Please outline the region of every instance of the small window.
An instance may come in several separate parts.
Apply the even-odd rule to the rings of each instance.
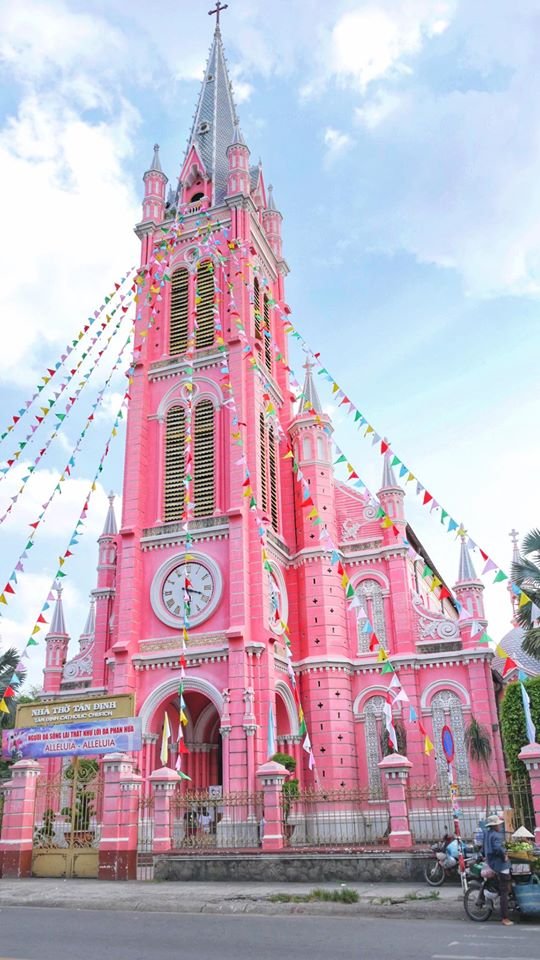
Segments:
[[[197,192],[192,196],[190,201],[191,203],[199,201],[203,199],[205,194],[201,192]]]
[[[198,133],[200,134],[204,134],[209,132],[210,128],[210,124],[206,121],[203,121],[199,123],[198,129]]]

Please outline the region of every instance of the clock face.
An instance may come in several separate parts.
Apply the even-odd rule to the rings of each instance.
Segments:
[[[288,612],[288,607],[285,588],[281,584],[280,580],[274,572],[268,573],[268,614],[269,624],[273,632],[281,635],[284,631],[282,624],[287,622]]]
[[[190,561],[174,567],[164,580],[162,587],[162,594],[163,604],[173,617],[177,617],[182,620],[202,619],[214,596],[215,586],[213,578],[209,570],[200,562]]]
[[[189,627],[196,626],[209,618],[216,608],[221,597],[222,581],[218,566],[213,560],[202,554],[194,556],[192,553],[188,561],[179,557],[171,558],[162,565],[154,576],[150,594],[151,603],[155,613],[165,624],[178,629],[186,622]]]

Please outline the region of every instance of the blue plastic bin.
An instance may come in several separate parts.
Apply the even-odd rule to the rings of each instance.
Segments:
[[[535,873],[527,883],[521,882],[514,885],[514,891],[516,900],[523,915],[540,917],[540,880]]]

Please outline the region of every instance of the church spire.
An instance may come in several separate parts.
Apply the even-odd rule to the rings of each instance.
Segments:
[[[205,168],[206,175],[212,180],[212,204],[220,203],[226,195],[228,170],[227,149],[236,140],[238,121],[219,26],[219,11],[226,7],[218,5],[217,16],[217,22],[191,131],[186,152],[186,160],[193,146],[197,149]]]
[[[114,508],[115,495],[111,492],[108,497],[109,502],[109,506],[105,522],[104,528],[100,537],[109,537],[116,536],[118,531]]]
[[[55,584],[55,588],[57,592],[57,598],[54,612],[48,636],[66,636],[67,632],[65,623],[62,598],[62,587],[57,581]]]
[[[154,150],[151,165],[148,171],[154,171],[162,173],[162,169],[159,154],[159,144],[155,143],[153,150]]]
[[[461,536],[460,557],[458,576],[457,583],[465,583],[474,582],[478,579],[474,568],[471,556],[470,551],[467,545],[465,536]]]
[[[314,364],[310,359],[306,359],[304,366],[306,372],[304,384],[302,392],[303,396],[301,413],[314,411],[319,414],[323,413],[321,404],[313,378],[312,373]]]
[[[393,489],[398,488],[399,485],[396,479],[389,452],[387,452],[384,457],[382,482],[381,489]]]

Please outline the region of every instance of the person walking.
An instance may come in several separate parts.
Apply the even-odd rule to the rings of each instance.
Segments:
[[[484,846],[484,852],[488,865],[497,875],[499,886],[501,919],[503,925],[508,926],[513,925],[513,921],[509,919],[508,902],[508,896],[511,882],[510,865],[500,828],[505,823],[498,815],[494,814],[487,818]]]

